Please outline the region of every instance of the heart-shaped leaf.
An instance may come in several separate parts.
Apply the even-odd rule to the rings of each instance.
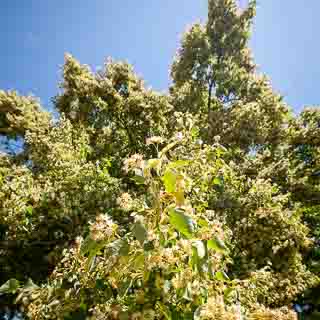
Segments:
[[[170,214],[169,220],[171,225],[182,234],[188,238],[191,238],[195,228],[195,222],[188,216],[184,213],[184,210],[177,208],[171,208],[169,211],[169,216]]]

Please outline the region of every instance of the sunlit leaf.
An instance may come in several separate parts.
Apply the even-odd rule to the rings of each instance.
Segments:
[[[228,251],[228,249],[222,240],[217,237],[214,238],[207,241],[207,245],[208,249],[211,249],[221,253],[227,253]]]
[[[209,224],[205,219],[201,218],[197,220],[198,225],[202,227],[208,227],[209,225]]]
[[[156,170],[157,174],[161,173],[160,172],[161,166],[161,160],[159,159],[150,159],[149,161],[148,159],[148,164],[149,168],[152,168]]]
[[[170,224],[177,230],[186,237],[191,238],[193,233],[195,229],[195,224],[193,220],[188,216],[184,213],[184,210],[177,208],[171,208],[169,211],[169,216]]]
[[[219,271],[215,273],[215,276],[217,280],[224,281],[228,281],[230,280],[227,274],[223,271]]]
[[[0,294],[4,294],[15,293],[18,289],[20,285],[19,286],[19,281],[15,279],[9,279],[8,281],[3,284],[0,288]]]
[[[26,209],[27,214],[30,216],[32,216],[33,212],[33,207],[32,206],[28,206]]]
[[[180,192],[174,192],[174,194],[176,201],[176,205],[179,206],[183,206],[185,201],[184,194],[184,192],[182,191],[178,191]]]
[[[166,191],[166,192],[171,193],[175,191],[176,189],[177,174],[172,170],[168,169],[167,169],[162,179],[164,183]]]
[[[212,182],[213,185],[216,191],[221,192],[223,192],[224,188],[224,180],[222,176],[218,176],[220,177],[215,177]]]
[[[232,297],[233,293],[234,295],[235,289],[231,287],[230,287],[226,289],[225,289],[223,294],[224,296],[224,298],[227,302],[229,298]]]
[[[96,247],[97,245],[96,241],[92,239],[90,235],[84,239],[84,240],[81,245],[80,252],[83,255],[85,255]]]
[[[206,256],[206,249],[204,244],[203,241],[199,240],[194,240],[196,241],[193,241],[192,245],[196,248],[197,252],[199,258],[202,259]]]
[[[215,177],[212,182],[212,184],[217,186],[221,186],[223,182],[219,177]]]
[[[189,165],[190,165],[190,161],[188,160],[176,160],[178,161],[170,162],[170,165],[169,163],[168,168],[178,168],[185,167]]]

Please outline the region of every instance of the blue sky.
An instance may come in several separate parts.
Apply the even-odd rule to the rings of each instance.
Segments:
[[[15,0],[0,0],[0,36],[1,40],[0,61],[0,89],[16,89],[22,94],[32,93],[40,97],[43,104],[49,106],[51,97],[57,93],[57,85],[60,74],[60,67],[63,63],[64,52],[69,52],[82,62],[95,68],[102,64],[108,55],[118,59],[125,59],[134,65],[137,72],[146,80],[147,84],[158,90],[165,90],[169,82],[169,67],[181,36],[187,25],[197,20],[205,21],[207,12],[206,0],[141,0],[137,1],[127,0]],[[320,22],[316,19],[320,8],[320,1],[316,0],[301,1],[295,0],[260,0],[251,46],[261,70],[269,75],[275,88],[285,96],[287,101],[298,113],[303,105],[320,104],[320,90],[318,90],[318,79],[320,75],[320,66],[318,60],[320,45],[317,39],[320,28]]]

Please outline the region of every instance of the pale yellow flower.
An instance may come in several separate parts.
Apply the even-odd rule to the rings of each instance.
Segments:
[[[164,142],[164,139],[162,137],[158,136],[154,136],[146,139],[146,143],[147,145],[154,144],[160,144]]]
[[[117,226],[111,219],[108,215],[104,214],[99,214],[101,215],[97,216],[96,221],[93,223],[89,223],[91,224],[90,229],[91,233],[91,237],[96,241],[98,241],[106,239],[111,237],[114,233],[117,228]]]

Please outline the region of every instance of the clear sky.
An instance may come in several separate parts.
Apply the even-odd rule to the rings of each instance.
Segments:
[[[169,82],[169,67],[181,36],[187,25],[197,20],[205,21],[207,12],[206,0],[54,0],[0,0],[0,37],[1,41],[0,60],[0,89],[16,89],[22,94],[32,93],[40,97],[43,104],[49,106],[51,97],[57,93],[57,85],[65,52],[69,52],[82,62],[95,68],[103,64],[104,58],[111,56],[117,59],[125,59],[132,63],[139,74],[146,80],[147,84],[158,90],[166,90]],[[320,104],[320,91],[318,87],[318,79],[320,75],[320,65],[318,61],[320,45],[317,36],[320,31],[320,0],[301,1],[295,0],[260,0],[251,44],[257,63],[261,66],[261,70],[269,75],[275,88],[285,96],[287,101],[298,113],[303,105]],[[239,0],[243,5],[246,0]]]

